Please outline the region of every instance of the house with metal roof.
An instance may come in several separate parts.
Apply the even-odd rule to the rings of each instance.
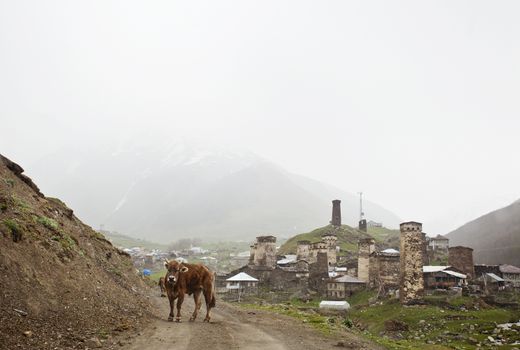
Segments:
[[[503,279],[504,279],[506,285],[511,285],[516,288],[520,288],[520,268],[512,265],[500,265],[499,268],[501,274]]]
[[[226,280],[226,288],[229,292],[234,291],[241,293],[256,293],[258,289],[258,282],[259,280],[251,276],[244,272],[241,272],[227,279]]]
[[[466,283],[467,275],[464,274],[449,266],[423,266],[423,270],[424,282],[425,289],[448,289],[452,287],[460,287]]]

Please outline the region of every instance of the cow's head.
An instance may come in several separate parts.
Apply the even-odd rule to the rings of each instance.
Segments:
[[[166,260],[165,261],[165,266],[167,270],[167,273],[165,278],[165,282],[172,285],[176,283],[179,279],[179,275],[180,273],[184,273],[188,271],[188,267],[185,266],[181,263],[175,260],[170,261]]]

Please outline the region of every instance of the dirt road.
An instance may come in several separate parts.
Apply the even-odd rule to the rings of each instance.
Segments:
[[[292,350],[344,348],[357,349],[378,349],[380,348],[355,335],[347,332],[343,334],[331,336],[324,335],[305,324],[292,318],[263,311],[251,311],[243,310],[218,300],[217,306],[212,313],[212,320],[209,324],[201,322],[205,313],[194,322],[188,321],[194,306],[192,299],[186,300],[183,307],[183,323],[167,322],[168,308],[167,298],[157,298],[153,299],[156,305],[156,317],[147,328],[127,341],[122,348],[133,350],[147,350],[188,349],[192,350],[207,349],[240,349],[255,350],[259,349]],[[201,311],[206,310],[204,305]]]

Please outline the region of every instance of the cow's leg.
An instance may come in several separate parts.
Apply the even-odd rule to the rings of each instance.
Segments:
[[[178,297],[177,298],[177,311],[176,322],[180,322],[181,320],[181,309],[184,298],[184,293],[179,293]]]
[[[201,307],[201,299],[202,295],[201,290],[198,290],[194,292],[194,302],[195,306],[194,311],[190,319],[190,321],[195,321],[196,318]]]
[[[206,304],[206,315],[203,321],[205,322],[209,322],[211,318],[210,315],[210,311],[211,309],[215,304],[213,292],[212,290],[204,290],[204,296]]]
[[[169,322],[173,321],[174,315],[174,306],[175,300],[172,296],[168,295],[170,307],[170,311],[168,319]]]

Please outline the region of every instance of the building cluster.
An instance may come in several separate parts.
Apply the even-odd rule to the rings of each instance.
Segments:
[[[123,251],[130,255],[135,267],[140,269],[143,268],[153,268],[157,264],[165,259],[169,259],[172,257],[172,253],[162,251],[157,249],[148,249],[140,247],[133,247],[131,248],[124,248]]]
[[[171,260],[172,259],[181,259],[186,260],[195,258],[210,267],[216,267],[216,258],[203,255],[209,253],[208,251],[199,247],[193,247],[179,251],[163,251],[159,249],[149,249],[141,247],[134,247],[130,248],[120,248],[131,257],[134,265],[138,270],[146,269],[150,269],[154,271],[163,271],[163,263],[165,259]]]
[[[217,277],[217,288],[221,291],[236,291],[244,293],[256,293],[258,287],[263,285],[270,291],[306,290],[315,292],[331,300],[339,300],[347,298],[357,291],[367,288],[378,290],[379,295],[387,294],[398,296],[402,304],[412,304],[419,301],[428,292],[439,289],[460,291],[464,288],[483,291],[496,291],[506,288],[520,288],[520,268],[509,265],[474,265],[472,248],[460,246],[450,247],[448,238],[441,235],[427,237],[420,222],[405,222],[400,225],[400,246],[398,250],[392,248],[378,249],[374,238],[364,238],[358,241],[357,265],[338,266],[337,228],[341,226],[340,200],[333,200],[331,225],[329,231],[322,235],[321,240],[317,242],[305,240],[298,241],[295,255],[278,256],[275,236],[258,236],[255,243],[251,245],[247,264],[230,273]],[[375,223],[360,219],[358,229],[363,232],[367,232],[367,226],[380,227]]]
[[[220,290],[231,281],[237,283],[236,278],[243,278],[243,284],[250,278],[256,278],[261,285],[268,286],[270,290],[314,290],[326,295],[327,289],[326,280],[331,276],[340,276],[347,273],[345,268],[337,268],[337,240],[336,229],[341,226],[341,220],[340,201],[336,199],[333,203],[333,211],[330,231],[322,235],[320,241],[314,242],[303,240],[297,242],[297,253],[293,255],[277,255],[276,236],[259,236],[250,247],[249,259],[247,265],[241,267],[228,274],[217,276],[217,286]],[[249,287],[242,292],[252,292]],[[237,288],[228,288],[229,292]]]

